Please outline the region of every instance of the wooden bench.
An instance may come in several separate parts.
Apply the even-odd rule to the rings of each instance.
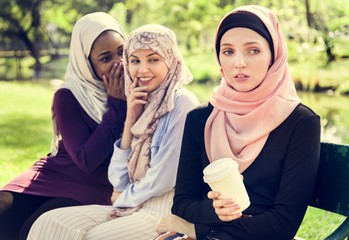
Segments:
[[[321,145],[321,150],[319,168],[316,184],[310,205],[310,206],[330,212],[346,216],[346,218],[343,223],[328,236],[325,239],[337,240],[348,239],[349,233],[349,218],[348,220],[349,212],[349,145],[328,143],[322,142]]]

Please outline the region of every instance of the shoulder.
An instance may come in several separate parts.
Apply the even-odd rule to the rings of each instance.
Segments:
[[[283,129],[285,131],[289,131],[292,129],[296,129],[300,130],[304,132],[318,131],[319,128],[320,130],[320,118],[312,109],[305,105],[301,103],[300,103],[293,111],[285,121],[280,125],[279,129]]]
[[[174,97],[175,99],[175,104],[183,104],[187,103],[196,105],[196,107],[199,103],[199,102],[195,94],[188,90],[184,88],[181,88],[177,90]]]
[[[294,119],[294,118],[298,119],[313,118],[319,119],[320,118],[318,114],[315,113],[312,109],[302,103],[298,105],[291,114],[290,117]]]
[[[196,108],[191,111],[190,111],[189,115],[196,118],[205,118],[206,120],[211,113],[213,109],[213,106],[208,102],[204,102],[206,103],[202,103],[196,107]]]
[[[54,98],[53,103],[55,106],[59,105],[67,107],[74,105],[80,105],[72,92],[72,91],[66,88],[61,88],[57,90],[56,91],[54,94]]]
[[[60,88],[54,93],[54,97],[57,98],[68,98],[73,97],[75,98],[71,90],[70,90],[66,88]]]
[[[190,111],[199,105],[199,102],[196,96],[191,92],[186,89],[181,88],[176,91],[174,95],[174,109],[171,111],[173,116],[173,114],[178,115],[178,114],[181,115],[185,114],[185,115]]]
[[[188,124],[192,124],[200,128],[202,128],[205,124],[213,109],[213,107],[210,103],[206,102],[204,103],[202,103],[188,113],[187,120]]]

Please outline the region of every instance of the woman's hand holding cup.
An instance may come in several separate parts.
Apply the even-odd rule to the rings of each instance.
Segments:
[[[220,193],[215,191],[212,191],[208,192],[208,198],[213,200],[213,206],[217,215],[218,215],[219,219],[223,221],[231,221],[240,218],[242,215],[242,213],[238,211],[240,210],[240,206],[236,203],[235,203],[233,199],[227,198],[220,198]]]

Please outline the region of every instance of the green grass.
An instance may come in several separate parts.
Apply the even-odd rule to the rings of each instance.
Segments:
[[[323,240],[345,220],[345,217],[335,214],[330,214],[327,212],[312,207],[308,207],[307,212],[303,220],[303,222],[297,234],[298,237],[309,240]]]
[[[50,111],[53,91],[47,81],[23,82],[6,82],[0,81],[0,167],[1,171],[0,178],[0,188],[18,174],[26,169],[41,157],[47,154],[50,148],[51,132],[51,128]],[[305,239],[315,240],[322,239],[340,224],[344,217],[336,215],[330,215],[324,212],[312,208],[308,208],[305,218],[297,235]],[[206,101],[211,95],[214,85],[189,85],[188,88],[198,95],[200,101]]]
[[[51,132],[50,112],[51,100],[53,91],[49,86],[38,83],[30,82],[0,82],[0,167],[1,171],[0,180],[0,187],[22,171],[27,168],[40,158],[48,153],[50,148]]]

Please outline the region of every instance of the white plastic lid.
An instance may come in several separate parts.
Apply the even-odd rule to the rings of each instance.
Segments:
[[[232,159],[230,158],[224,158],[212,162],[203,170],[204,176],[204,181],[207,183],[216,181],[224,177],[228,174],[230,174],[238,167],[238,163]]]

